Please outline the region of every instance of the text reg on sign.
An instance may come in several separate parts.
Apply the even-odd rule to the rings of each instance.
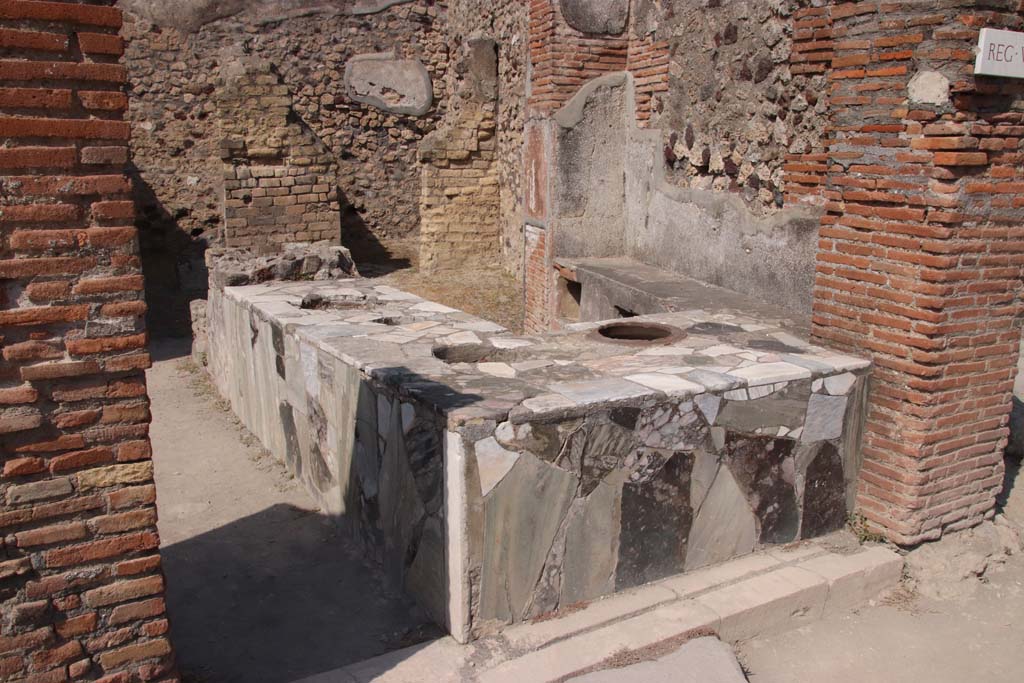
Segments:
[[[1000,76],[1018,78],[1024,78],[1024,33],[994,29],[985,28],[980,31],[979,47],[974,70],[975,75]]]

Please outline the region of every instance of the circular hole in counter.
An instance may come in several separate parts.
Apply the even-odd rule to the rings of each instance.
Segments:
[[[687,334],[680,329],[669,325],[647,322],[616,322],[601,326],[592,333],[592,337],[601,341],[629,344],[669,344],[684,338]]]

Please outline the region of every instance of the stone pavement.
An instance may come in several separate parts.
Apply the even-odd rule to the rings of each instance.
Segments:
[[[670,654],[656,659],[619,668],[601,670],[569,679],[570,683],[746,683],[746,678],[731,647],[714,637],[700,637],[686,643]]]
[[[449,637],[305,679],[302,683],[411,683],[428,680],[440,683],[535,683],[561,681],[571,676],[604,668],[626,657],[641,658],[668,642],[684,642],[689,636],[716,633],[727,643],[804,626],[826,615],[849,609],[899,585],[904,562],[895,552],[880,546],[860,548],[851,553],[831,552],[823,540],[758,553],[598,600],[579,610],[549,620],[517,625],[497,634],[462,647]]]

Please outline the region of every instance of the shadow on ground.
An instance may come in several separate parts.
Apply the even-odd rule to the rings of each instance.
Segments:
[[[168,581],[168,597],[173,639],[186,683],[238,682],[285,682],[328,671],[440,635],[407,598],[385,588],[377,576],[354,552],[332,521],[314,512],[280,504],[209,532],[161,550]]]
[[[328,671],[442,635],[410,598],[387,584],[380,568],[369,563],[333,519],[319,512],[305,491],[241,428],[202,373],[187,360],[187,339],[155,339],[149,348],[156,362],[147,375],[153,411],[152,435],[168,610],[179,667],[186,683],[286,683]]]
[[[341,229],[340,238],[341,244],[349,249],[361,275],[365,277],[378,277],[394,272],[414,267],[412,253],[408,246],[400,242],[388,244],[381,240],[363,218],[359,209],[350,202],[342,190],[338,188],[339,197],[342,209],[340,216]]]

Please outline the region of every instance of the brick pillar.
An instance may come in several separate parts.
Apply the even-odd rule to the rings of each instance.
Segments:
[[[133,208],[124,167],[128,157],[124,66],[119,65],[121,12],[109,2],[46,2],[3,0],[0,8],[0,426],[0,679],[40,681],[92,680],[125,681],[174,680],[159,554],[150,442],[148,436],[149,408],[144,371],[150,364],[142,318],[145,308]]]
[[[822,222],[813,319],[814,336],[829,345],[871,354],[876,362],[858,500],[860,512],[898,543],[911,544],[978,523],[991,513],[1002,478],[1002,461],[1020,333],[1017,325],[1024,247],[1024,167],[1020,144],[1024,134],[1024,82],[971,75],[979,26],[1024,29],[1024,5],[1016,0],[997,2],[920,0],[913,2],[839,4],[811,18],[829,31],[817,49],[831,50],[830,126],[825,195],[828,212]]]
[[[498,105],[498,71],[496,43],[492,39],[475,38],[467,40],[457,57],[460,68],[455,69],[465,75],[457,80],[450,94],[448,109],[440,126],[422,140],[418,148],[418,159],[423,162],[420,202],[420,269],[425,272],[434,272],[460,265],[493,263],[500,251],[500,199],[497,162],[496,118]]]
[[[246,247],[265,254],[279,251],[283,243],[328,240],[336,244],[340,242],[340,216],[337,192],[337,164],[331,152],[294,111],[288,89],[273,72],[270,62],[248,58],[242,61],[243,70],[226,79],[216,97],[219,125],[224,137],[221,141],[223,192],[223,244],[228,247]]]

